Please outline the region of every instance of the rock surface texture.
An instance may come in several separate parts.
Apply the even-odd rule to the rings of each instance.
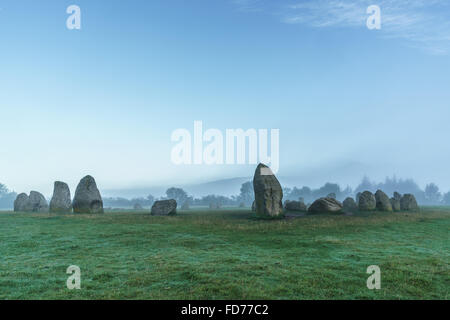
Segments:
[[[76,189],[73,202],[73,211],[76,213],[86,213],[95,214],[104,212],[102,198],[96,184],[95,179],[91,176],[85,176],[79,183]]]
[[[263,164],[259,164],[255,171],[253,182],[255,197],[255,201],[256,213],[261,216],[268,217],[277,217],[283,214],[283,207],[282,203],[283,193],[281,185],[269,167]]]

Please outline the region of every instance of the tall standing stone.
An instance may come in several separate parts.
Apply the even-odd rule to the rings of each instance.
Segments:
[[[393,210],[389,197],[382,191],[381,190],[377,190],[377,191],[375,194],[376,204],[376,208],[377,210],[382,211],[392,212]]]
[[[98,189],[94,178],[88,175],[81,180],[78,185],[75,192],[73,203],[73,211],[76,213],[103,213],[103,203],[102,198]]]
[[[376,209],[376,200],[374,195],[369,191],[364,191],[364,192],[360,194],[358,204],[360,212],[361,211],[372,211]]]
[[[264,217],[279,217],[283,212],[283,207],[282,203],[283,193],[281,185],[269,167],[263,164],[259,164],[255,171],[253,182],[255,197],[255,205],[257,214]]]
[[[36,191],[31,191],[29,196],[29,200],[31,207],[31,211],[34,212],[48,212],[49,207],[47,201],[44,196],[40,193]]]
[[[50,212],[55,213],[64,213],[71,212],[72,208],[70,189],[66,183],[58,181],[54,182],[54,189],[52,198],[50,202]]]
[[[14,212],[30,212],[32,211],[32,207],[28,195],[24,193],[20,193],[16,198],[14,202]]]

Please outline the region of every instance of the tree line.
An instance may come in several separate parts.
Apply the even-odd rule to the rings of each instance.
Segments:
[[[450,205],[450,192],[443,193],[435,183],[428,183],[423,191],[413,179],[398,179],[395,177],[387,177],[384,182],[378,183],[371,181],[368,177],[364,177],[359,185],[354,190],[349,186],[342,188],[338,183],[325,183],[322,187],[314,189],[307,186],[288,188],[283,188],[284,200],[303,200],[306,204],[311,203],[317,199],[326,196],[330,194],[334,194],[338,200],[342,201],[347,197],[355,197],[357,193],[362,192],[367,190],[373,192],[379,189],[383,190],[386,194],[391,195],[396,191],[402,194],[409,193],[414,195],[420,205]],[[144,207],[151,207],[156,200],[175,199],[179,206],[208,206],[212,208],[219,208],[225,206],[231,206],[250,207],[254,200],[253,183],[249,181],[242,184],[238,195],[233,196],[209,195],[197,198],[190,195],[183,189],[174,187],[168,189],[164,196],[157,198],[152,195],[130,199],[119,197],[107,197],[103,198],[105,208],[132,208],[137,206]],[[0,209],[11,209],[17,196],[17,193],[8,189],[4,184],[0,183]]]

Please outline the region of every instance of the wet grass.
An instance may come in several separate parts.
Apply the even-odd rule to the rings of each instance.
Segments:
[[[175,217],[154,217],[145,213],[127,212],[113,212],[102,215],[62,215],[0,212],[0,298],[5,299],[423,299],[449,299],[450,285],[449,251],[450,208],[428,208],[419,213],[375,213],[346,216],[329,215],[311,216],[271,221],[255,220],[250,210],[192,211],[181,212]],[[368,290],[366,268],[371,265],[378,265],[381,269],[381,290]],[[81,268],[81,290],[68,290],[66,268],[74,264]]]

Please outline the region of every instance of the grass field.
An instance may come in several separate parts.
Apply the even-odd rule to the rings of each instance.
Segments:
[[[142,213],[107,213],[103,215],[60,215],[1,212],[0,217],[0,299],[7,299],[427,299],[450,299],[449,239],[450,221],[450,208],[427,208],[418,213],[385,213],[357,214],[353,216],[308,216],[278,221],[262,221],[253,219],[250,210],[194,211],[181,212],[176,217],[155,217]],[[381,267],[381,290],[368,290],[366,268],[372,264]],[[66,268],[74,264],[81,268],[81,290],[68,290]]]

